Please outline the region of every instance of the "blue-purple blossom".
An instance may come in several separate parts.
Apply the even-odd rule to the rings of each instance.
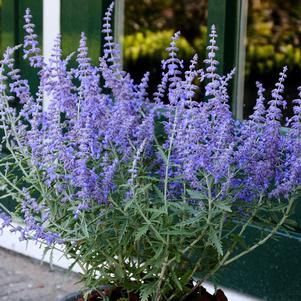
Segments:
[[[41,50],[39,47],[38,37],[34,30],[35,26],[32,22],[32,18],[31,13],[29,8],[27,8],[24,17],[25,23],[24,28],[25,32],[23,50],[24,56],[22,56],[26,59],[29,59],[30,65],[33,67],[39,68],[42,67],[43,63],[43,58],[41,55]]]
[[[242,203],[250,204],[263,195],[268,198],[287,198],[301,185],[301,93],[294,103],[294,116],[287,122],[291,129],[288,134],[281,135],[281,123],[286,102],[283,97],[287,67],[281,73],[269,99],[262,85],[257,82],[258,96],[253,114],[245,121],[236,121],[231,112],[227,88],[235,70],[224,76],[218,74],[216,55],[218,49],[216,28],[212,25],[207,56],[204,69],[199,69],[197,54],[191,60],[187,69],[177,55],[178,49],[176,45],[180,32],[174,35],[167,50],[168,58],[162,61],[162,80],[154,94],[150,95],[147,90],[150,75],[147,71],[139,83],[135,83],[130,74],[122,70],[119,47],[113,40],[111,22],[113,10],[112,4],[105,15],[102,32],[105,36],[104,54],[95,67],[88,55],[87,36],[82,32],[77,51],[73,54],[77,67],[68,66],[72,56],[64,57],[61,47],[61,36],[56,37],[49,62],[42,57],[29,9],[25,15],[25,38],[23,48],[24,58],[38,70],[40,81],[37,94],[32,94],[28,82],[15,66],[14,53],[20,46],[7,49],[0,64],[0,88],[1,92],[0,109],[1,127],[4,131],[4,144],[14,156],[18,168],[27,180],[22,182],[23,178],[11,184],[13,193],[19,195],[20,209],[25,221],[24,228],[17,230],[23,238],[33,237],[37,240],[44,239],[49,244],[64,239],[56,227],[56,221],[64,219],[71,214],[75,228],[81,221],[81,215],[88,215],[94,210],[98,211],[100,221],[103,208],[114,208],[114,197],[122,195],[122,200],[130,200],[134,195],[134,190],[145,177],[153,180],[168,202],[174,202],[185,199],[190,206],[205,207],[204,203],[187,196],[187,191],[192,190],[219,203],[230,199],[232,204],[239,204],[237,211],[241,210]],[[10,219],[1,213],[2,228],[9,225]],[[19,112],[9,104],[17,100],[21,106]],[[46,98],[49,104],[43,108],[43,102]],[[205,85],[204,94],[200,86]]]
[[[3,229],[10,227],[11,223],[11,217],[0,209],[0,234],[4,233],[3,232]]]

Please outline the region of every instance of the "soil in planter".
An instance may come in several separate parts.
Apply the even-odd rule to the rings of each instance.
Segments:
[[[223,291],[219,289],[218,289],[214,295],[212,295],[206,291],[206,289],[202,287],[200,287],[200,289],[193,293],[183,300],[184,301],[228,301],[228,300]],[[138,295],[134,294],[130,294],[129,299],[124,298],[122,292],[122,290],[118,288],[112,290],[110,298],[110,301],[127,301],[125,300],[134,301],[139,301],[139,299]],[[105,289],[100,294],[97,292],[93,292],[89,298],[88,297],[88,301],[101,301],[102,299],[101,295],[104,296],[104,295],[109,297],[110,293],[109,289]],[[75,301],[84,301],[84,298],[78,298],[80,299],[74,300]]]

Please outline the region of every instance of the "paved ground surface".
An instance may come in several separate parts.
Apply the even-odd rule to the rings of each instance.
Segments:
[[[0,301],[59,301],[62,297],[71,292],[77,291],[80,286],[75,284],[78,280],[77,275],[71,274],[68,276],[64,270],[55,267],[51,269],[48,264],[41,264],[39,261],[22,256],[4,249],[0,249]]]

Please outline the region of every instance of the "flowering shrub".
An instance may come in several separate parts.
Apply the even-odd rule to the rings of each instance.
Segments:
[[[193,57],[189,68],[184,70],[183,63],[178,57],[176,43],[180,33],[174,35],[167,50],[169,55],[162,63],[162,81],[154,95],[148,95],[147,90],[149,76],[147,72],[139,84],[135,84],[128,73],[122,71],[118,47],[113,41],[111,23],[112,5],[105,15],[103,29],[105,35],[104,56],[100,58],[98,67],[91,65],[86,44],[86,35],[82,33],[78,50],[66,58],[62,58],[61,37],[56,38],[49,63],[41,55],[29,9],[25,16],[25,38],[23,46],[8,48],[1,62],[1,97],[0,106],[3,149],[9,153],[0,160],[0,184],[4,197],[9,196],[18,202],[18,212],[24,224],[14,229],[9,212],[1,211],[2,228],[9,227],[20,235],[20,239],[43,241],[52,249],[56,243],[64,245],[65,254],[79,264],[83,270],[82,278],[86,287],[92,289],[104,283],[124,288],[128,292],[140,293],[140,300],[179,300],[197,288],[220,269],[261,245],[284,225],[293,205],[301,179],[301,99],[294,100],[294,116],[287,122],[291,129],[284,135],[280,134],[282,110],[286,103],[282,96],[286,71],[285,67],[269,99],[265,101],[264,88],[257,82],[258,98],[252,115],[245,121],[236,121],[231,114],[227,86],[234,72],[224,76],[216,74],[216,31],[212,25],[205,68],[199,70],[197,55]],[[30,91],[29,83],[14,66],[14,52],[21,47],[31,67],[36,68],[40,79],[38,91],[34,96]],[[262,227],[257,240],[252,242],[246,240],[245,232],[250,224]],[[203,99],[199,97],[199,82],[206,83]],[[17,99],[20,104],[19,109],[12,108],[11,103]],[[77,68],[69,68],[71,59],[76,59]],[[192,280],[197,275],[200,280],[192,288]]]

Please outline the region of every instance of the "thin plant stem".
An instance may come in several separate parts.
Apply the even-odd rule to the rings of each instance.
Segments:
[[[172,133],[169,144],[169,148],[168,150],[166,166],[165,170],[164,189],[164,202],[166,210],[167,212],[167,197],[168,185],[169,171],[170,165],[169,167],[172,150],[173,143],[176,131],[177,121],[177,116],[178,112],[176,108],[174,119]]]
[[[235,256],[230,259],[226,261],[225,261],[223,265],[225,266],[233,262],[243,256],[249,253],[257,248],[263,244],[268,240],[274,235],[276,234],[276,233],[279,229],[284,223],[289,216],[293,205],[295,200],[295,198],[291,198],[289,201],[288,205],[284,214],[282,218],[278,223],[271,231],[268,235],[259,241],[248,249]]]

